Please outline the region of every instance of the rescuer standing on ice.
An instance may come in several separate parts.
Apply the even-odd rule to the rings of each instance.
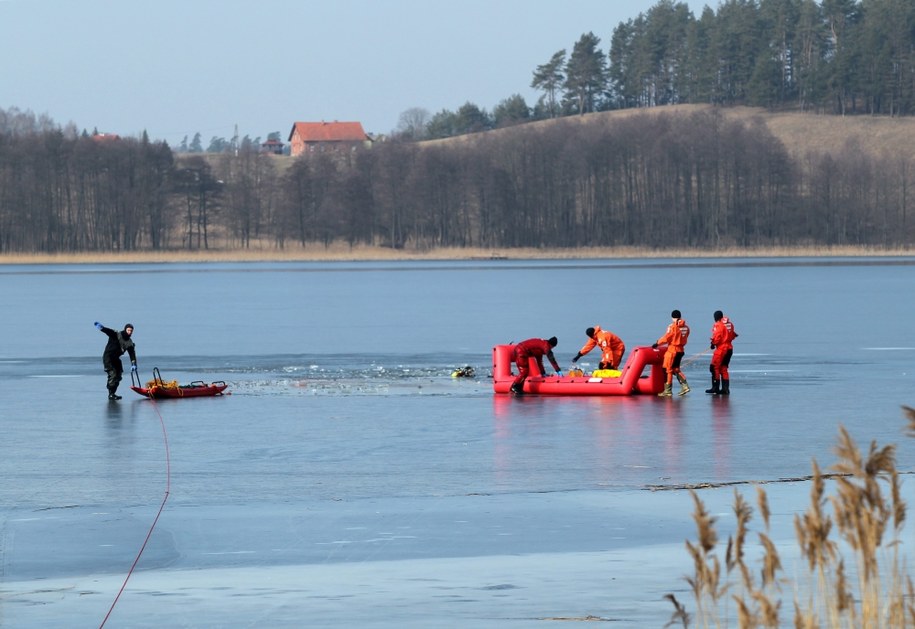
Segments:
[[[122,398],[116,392],[123,375],[123,366],[120,358],[125,352],[129,354],[132,372],[137,371],[137,364],[134,344],[131,337],[134,329],[133,324],[127,323],[122,331],[116,331],[106,327],[95,321],[94,326],[109,337],[108,342],[103,353],[103,365],[108,377],[107,386],[109,394],[108,399],[114,401]]]
[[[724,315],[722,311],[718,310],[712,314],[715,322],[712,327],[710,348],[714,351],[709,367],[712,375],[712,387],[706,393],[725,395],[729,395],[729,375],[728,366],[733,353],[732,342],[738,336],[730,319]]]
[[[657,395],[663,397],[672,397],[672,379],[675,374],[680,385],[679,396],[687,394],[690,390],[686,379],[681,372],[680,365],[690,331],[687,323],[682,319],[680,310],[673,310],[671,314],[671,322],[665,333],[657,342],[652,345],[652,349],[657,349],[659,345],[667,344],[667,349],[663,361],[663,366],[666,372],[666,382],[664,390]]]

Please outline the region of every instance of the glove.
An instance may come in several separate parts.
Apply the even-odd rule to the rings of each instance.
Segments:
[[[657,349],[658,347],[658,343],[653,343],[651,347],[653,348],[651,349]]]
[[[102,324],[96,321],[95,323],[94,321],[94,325],[98,330],[102,330],[103,327]]]
[[[574,363],[576,363],[578,359],[579,359],[583,356],[582,355],[581,353],[577,353],[575,357],[574,356],[571,362]]]
[[[131,364],[131,371],[133,372],[137,372],[137,365],[135,362]]]
[[[712,350],[716,349],[716,345],[713,343],[710,344],[710,349]]]

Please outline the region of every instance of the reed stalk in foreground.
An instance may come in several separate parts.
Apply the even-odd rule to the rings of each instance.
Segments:
[[[796,628],[841,627],[872,629],[915,627],[915,586],[908,575],[900,539],[906,515],[906,503],[902,500],[893,444],[880,448],[872,441],[865,457],[846,430],[841,425],[835,451],[838,460],[825,476],[814,460],[809,506],[794,521],[797,542],[806,567],[793,583],[782,575],[781,559],[770,535],[768,497],[761,487],[756,488],[757,504],[765,529],[757,534],[762,551],[757,579],[745,559],[752,509],[735,489],[733,508],[737,525],[724,550],[725,573],[722,577],[718,555],[716,523],[695,491],[691,491],[695,506],[693,517],[697,527],[697,542],[685,542],[693,561],[693,574],[686,577],[695,600],[695,624],[700,627],[728,627],[733,613],[726,605],[732,599],[738,627],[778,627],[790,621],[782,616],[782,585],[791,585],[793,616],[790,620]],[[676,608],[668,625],[679,624],[687,628],[694,617],[671,593],[666,596]],[[907,435],[915,437],[915,409],[903,407],[908,422]],[[827,475],[835,484],[834,494],[826,496]]]

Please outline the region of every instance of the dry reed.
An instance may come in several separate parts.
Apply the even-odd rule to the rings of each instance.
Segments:
[[[758,582],[745,561],[747,539],[753,510],[735,489],[733,507],[736,525],[724,551],[725,575],[718,570],[716,519],[710,516],[697,492],[690,490],[695,506],[693,517],[697,527],[697,542],[686,541],[686,547],[693,560],[693,574],[686,577],[695,600],[695,623],[701,627],[729,625],[730,614],[721,605],[724,594],[730,592],[736,607],[737,627],[780,627],[790,619],[782,617],[782,584],[793,586],[793,616],[789,621],[797,628],[838,627],[877,629],[915,626],[915,589],[899,546],[906,514],[896,463],[896,448],[892,445],[880,447],[873,441],[864,455],[844,427],[840,427],[835,452],[837,460],[828,476],[835,484],[835,491],[827,497],[825,476],[814,460],[809,503],[805,512],[794,516],[796,538],[806,570],[794,582],[783,577],[782,563],[769,531],[770,510],[765,490],[756,486],[757,504],[764,530],[758,533],[761,551]],[[686,628],[693,619],[685,606],[668,594],[676,609],[669,624],[680,622]],[[903,406],[909,436],[915,436],[915,409]]]
[[[536,248],[509,248],[491,249],[477,248],[393,249],[384,247],[338,243],[278,248],[269,243],[263,242],[243,248],[226,245],[203,250],[170,249],[166,250],[144,250],[125,252],[37,253],[0,252],[0,264],[108,264],[153,263],[267,262],[428,261],[451,260],[532,260],[641,259],[668,259],[672,260],[736,258],[835,257],[906,257],[912,255],[912,249],[889,249],[877,247],[783,247],[662,250],[642,247]]]

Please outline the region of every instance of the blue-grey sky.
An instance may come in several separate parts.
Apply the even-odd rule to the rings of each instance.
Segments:
[[[614,27],[657,5],[657,0],[465,0],[458,2],[427,0],[0,0],[0,106],[47,114],[60,126],[72,121],[78,128],[131,136],[147,131],[151,138],[174,145],[200,131],[205,146],[213,136],[231,139],[237,126],[239,135],[265,139],[269,132],[279,131],[285,140],[294,121],[340,120],[361,122],[368,133],[386,133],[396,128],[402,111],[419,106],[433,114],[444,109],[455,111],[468,100],[490,112],[501,100],[518,93],[532,106],[540,94],[530,87],[532,72],[561,48],[569,51],[584,32],[594,32],[607,52]],[[697,17],[704,5],[717,2],[688,1]]]

